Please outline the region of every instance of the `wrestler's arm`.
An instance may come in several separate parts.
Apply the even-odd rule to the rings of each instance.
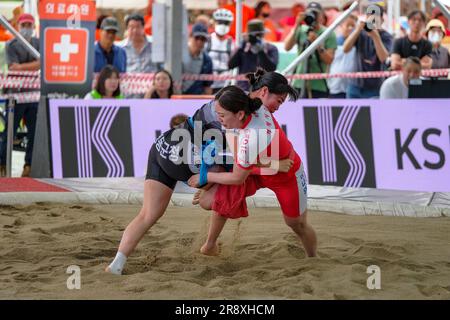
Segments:
[[[221,166],[215,165],[209,169],[209,172],[225,172],[225,168]],[[206,191],[213,187],[215,183],[208,182],[206,185],[201,188],[202,189]]]
[[[223,172],[219,173],[213,172],[208,172],[208,183],[216,183],[226,185],[238,185],[243,184],[251,172],[251,168],[245,169],[236,164],[234,164],[232,172]]]
[[[280,160],[272,160],[268,163],[267,164],[263,164],[258,161],[258,163],[254,168],[253,166],[252,173],[254,175],[261,175],[261,169],[270,169],[274,173],[281,172],[285,172],[283,173],[289,172],[294,162],[292,159],[288,158]]]
[[[226,185],[238,185],[243,184],[251,172],[251,167],[246,170],[236,164],[234,164],[232,172],[208,172],[207,179],[209,183],[214,183]],[[193,176],[188,180],[188,184],[192,187],[198,187],[199,183],[199,174]]]

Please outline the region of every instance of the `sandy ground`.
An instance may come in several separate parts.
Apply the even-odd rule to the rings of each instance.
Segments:
[[[284,224],[278,209],[252,209],[249,218],[240,221],[230,221],[221,237],[221,255],[217,257],[206,257],[197,252],[205,238],[210,214],[200,209],[172,207],[154,228],[144,237],[137,250],[129,259],[123,277],[102,272],[114,256],[124,227],[140,209],[136,206],[97,206],[63,205],[42,203],[30,206],[0,206],[0,299],[249,299],[450,299],[450,218],[426,218],[358,217],[310,211],[310,219],[319,237],[319,258],[306,258],[302,248],[294,234]],[[66,271],[71,264],[81,267],[81,290],[68,290],[66,283],[69,276]],[[369,290],[366,284],[368,276],[367,267],[377,265],[381,270],[381,290]]]

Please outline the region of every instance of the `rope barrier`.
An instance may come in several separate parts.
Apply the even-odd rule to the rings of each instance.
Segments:
[[[40,72],[22,71],[12,71],[5,73],[0,73],[0,87],[14,89],[40,89]],[[326,73],[308,74],[296,74],[287,76],[288,79],[299,80],[313,80],[337,78],[345,79],[368,78],[387,78],[401,73],[401,71],[377,71],[375,72],[364,72],[342,73],[330,74]],[[144,94],[150,86],[154,76],[152,73],[125,73],[121,75],[121,90],[125,95],[134,94]],[[219,81],[232,80],[245,81],[245,75],[234,76],[229,74],[224,75],[198,74],[184,74],[181,80],[188,81]],[[423,70],[422,77],[449,77],[450,69],[434,69],[432,70]],[[36,98],[36,94],[32,95],[28,95],[25,100],[31,97]],[[174,84],[177,87],[181,86],[181,81]]]

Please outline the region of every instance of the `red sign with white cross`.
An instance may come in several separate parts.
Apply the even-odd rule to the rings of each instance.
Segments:
[[[44,36],[45,52],[44,81],[50,83],[54,82],[63,83],[81,83],[86,82],[88,57],[88,49],[87,45],[89,40],[89,31],[83,28],[73,29],[53,27],[45,28]]]

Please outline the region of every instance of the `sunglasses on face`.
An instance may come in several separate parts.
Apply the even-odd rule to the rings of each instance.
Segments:
[[[193,38],[197,41],[207,42],[206,41],[208,40],[204,37],[200,36],[196,36]]]
[[[229,21],[225,21],[219,20],[215,22],[219,25],[224,25],[229,26],[230,24],[230,22]]]

